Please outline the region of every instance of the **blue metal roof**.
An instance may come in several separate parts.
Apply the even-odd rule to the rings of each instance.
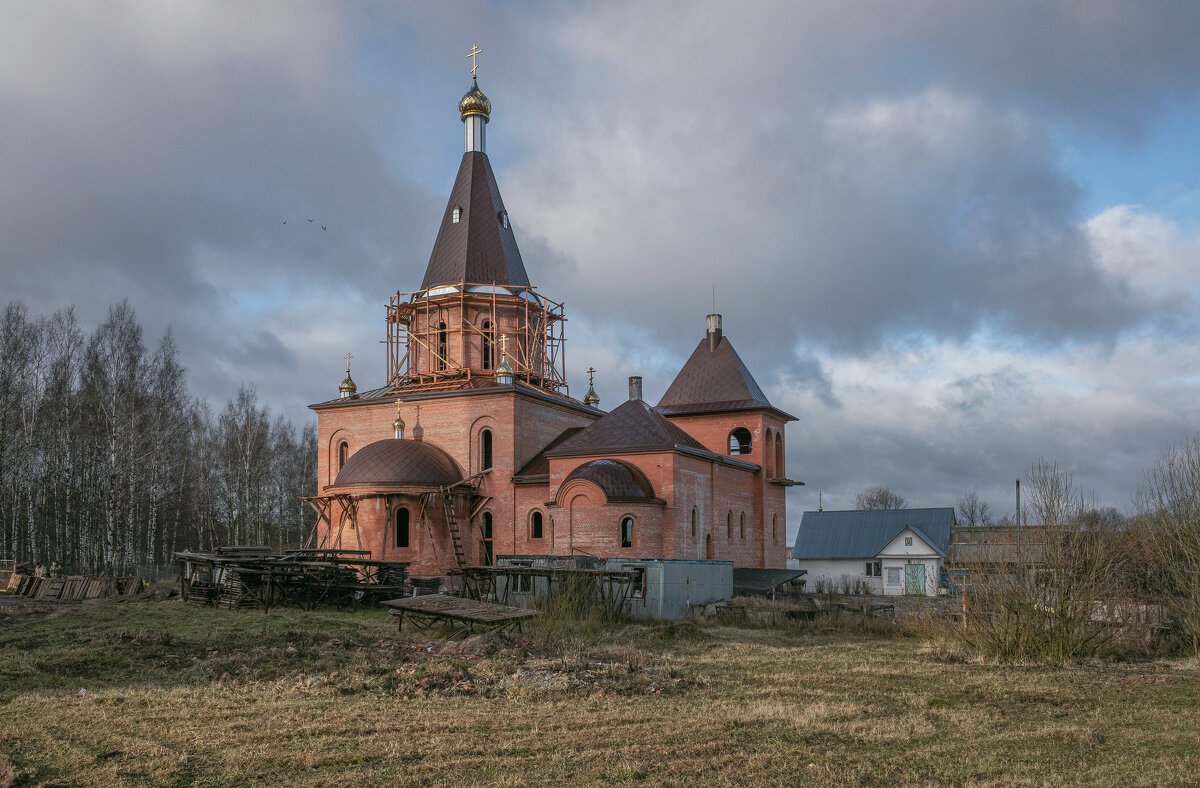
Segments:
[[[954,508],[949,507],[914,509],[830,511],[807,511],[803,514],[792,557],[798,559],[845,559],[866,558],[875,556],[906,527],[910,527],[944,556],[948,551],[951,527],[955,524]]]

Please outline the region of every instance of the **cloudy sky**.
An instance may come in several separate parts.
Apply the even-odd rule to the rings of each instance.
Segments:
[[[8,2],[0,4],[0,301],[18,297],[36,314],[73,304],[90,329],[114,301],[129,298],[153,342],[169,324],[176,333],[193,391],[219,405],[245,381],[294,421],[313,418],[305,405],[334,396],[348,350],[361,388],[383,382],[384,305],[390,292],[418,287],[463,147],[456,102],[469,85],[467,48],[481,46],[479,82],[494,104],[487,145],[533,283],[568,307],[568,374],[578,397],[593,364],[603,406],[620,403],[628,374],[644,375],[648,399],[656,401],[703,332],[714,294],[729,336],[775,404],[799,418],[788,430],[788,474],[808,484],[791,492],[791,531],[822,490],[826,508],[845,508],[864,485],[885,484],[917,505],[948,505],[974,487],[1002,514],[1012,512],[1012,483],[1039,457],[1058,460],[1104,504],[1126,509],[1145,468],[1162,450],[1200,427],[1200,46],[1200,17],[1193,2],[893,2],[274,2]]]

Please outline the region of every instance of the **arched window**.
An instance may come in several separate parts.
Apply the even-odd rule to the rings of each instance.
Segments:
[[[713,544],[713,534],[707,533],[705,539],[705,558],[708,560],[713,560],[715,556]]]
[[[732,539],[732,511],[730,510],[727,514],[727,539]]]
[[[452,213],[452,223],[456,224],[460,222],[461,214],[461,208],[458,206],[454,206]]]
[[[407,508],[401,507],[396,510],[395,515],[395,546],[398,548],[408,548],[410,545],[410,513]]]
[[[480,471],[492,469],[493,459],[493,440],[491,431],[484,429],[480,435],[480,441],[481,445],[480,454],[481,458]]]
[[[777,515],[772,515],[772,542],[778,542],[777,529]]]
[[[740,515],[740,538],[744,540],[746,535],[745,518],[745,514],[743,511]]]
[[[695,538],[697,534],[698,514],[698,509],[694,506],[691,513],[691,537]]]
[[[630,549],[633,545],[633,528],[634,522],[632,517],[626,516],[621,519],[620,525],[621,547]]]
[[[338,445],[338,471],[344,466],[348,456],[348,443],[344,441]]]
[[[775,478],[774,451],[773,446],[772,431],[768,428],[766,431],[764,446],[764,460],[767,479]]]
[[[729,435],[729,455],[751,454],[752,446],[752,437],[750,431],[742,427],[733,430]]]
[[[436,370],[444,370],[447,366],[447,353],[448,343],[446,326],[445,322],[440,322],[438,326],[437,343],[437,351],[438,357],[436,361]]]
[[[481,525],[480,562],[481,565],[491,565],[493,562],[493,518],[491,512],[483,513]]]
[[[777,432],[775,438],[775,471],[778,478],[784,478],[785,474],[784,455],[782,436],[782,432]]]
[[[531,516],[530,538],[535,539],[539,539],[543,538],[543,514],[539,511],[534,511]]]
[[[482,324],[482,369],[491,369],[493,366],[493,347],[494,341],[493,330],[490,321],[485,320]]]

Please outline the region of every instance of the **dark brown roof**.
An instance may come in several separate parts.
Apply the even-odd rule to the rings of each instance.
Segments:
[[[626,462],[612,459],[597,459],[583,464],[570,473],[564,480],[564,484],[575,479],[583,479],[593,482],[602,489],[610,501],[654,500],[655,496],[651,483],[640,469]]]
[[[519,477],[542,475],[549,475],[549,460],[546,453],[554,448],[583,429],[579,427],[572,427],[566,429],[556,437],[518,471],[514,476]]]
[[[714,349],[710,350],[710,343],[707,335],[695,349],[658,404],[664,412],[699,412],[703,410],[728,410],[771,407],[767,398],[727,338],[722,336]],[[710,406],[702,409],[694,406]]]
[[[434,444],[410,439],[399,440],[394,438],[377,441],[361,448],[349,457],[337,476],[333,487],[356,486],[389,487],[413,486],[426,487],[454,484],[462,480],[462,474],[455,462],[444,450]]]
[[[464,283],[510,285],[528,287],[529,282],[510,222],[508,228],[503,227],[502,219],[505,209],[487,155],[480,152],[469,151],[464,154],[422,284],[422,290],[441,285]],[[453,222],[452,215],[456,206],[462,211],[459,223]]]
[[[650,408],[646,403],[640,400],[630,400],[606,414],[597,421],[563,442],[556,448],[546,451],[547,457],[657,450],[669,451],[682,446],[707,452],[698,441],[681,428]]]

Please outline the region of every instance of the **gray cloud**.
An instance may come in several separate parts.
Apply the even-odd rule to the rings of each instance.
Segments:
[[[1041,453],[1073,462],[1119,506],[1150,457],[1193,421],[1194,383],[1171,378],[1200,296],[1194,265],[1195,239],[1144,211],[1081,216],[1084,188],[1063,169],[1063,140],[1076,135],[1132,149],[1147,139],[1168,107],[1194,99],[1200,77],[1196,14],[1189,3],[1064,2],[1055,3],[750,3],[733,16],[724,3],[408,4],[207,5],[13,6],[0,40],[0,214],[0,291],[43,313],[74,302],[85,325],[98,322],[110,303],[128,296],[153,337],[173,324],[195,390],[218,402],[249,380],[279,412],[306,419],[305,403],[334,396],[348,349],[363,388],[383,381],[383,309],[388,293],[418,285],[462,146],[454,103],[466,86],[464,48],[482,45],[481,84],[496,104],[488,144],[531,276],[547,295],[568,303],[570,379],[594,363],[605,403],[620,402],[625,374],[643,374],[649,396],[661,394],[699,337],[714,294],[732,340],[777,404],[802,418],[790,431],[789,465],[815,486],[792,492],[794,507],[807,506],[818,485],[845,503],[865,483],[886,483],[920,502],[941,503],[976,485],[1000,506],[1012,479]],[[1113,396],[1111,379],[1139,369],[1146,383]],[[1049,358],[1070,369],[1038,378]]]

